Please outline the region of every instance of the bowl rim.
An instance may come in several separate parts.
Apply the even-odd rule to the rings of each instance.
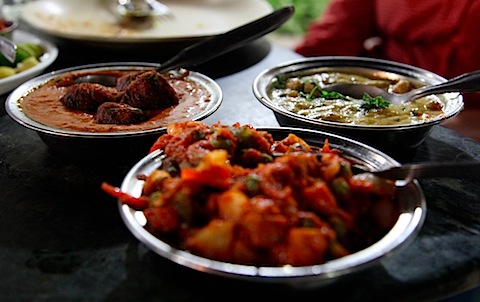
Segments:
[[[113,69],[127,69],[138,68],[138,69],[159,67],[161,64],[142,62],[109,62],[83,65],[66,68],[43,74],[28,81],[17,87],[7,98],[5,102],[6,113],[14,120],[21,125],[25,127],[47,135],[74,138],[111,138],[136,137],[160,133],[166,131],[166,126],[145,130],[131,130],[112,132],[87,132],[64,129],[48,126],[38,122],[28,117],[19,107],[19,101],[32,89],[42,85],[46,82],[59,75],[71,72],[98,71]],[[220,106],[223,100],[223,91],[216,81],[209,77],[198,72],[189,70],[188,78],[197,82],[209,90],[212,95],[212,99],[204,110],[197,114],[188,118],[190,120],[201,120],[213,114]]]
[[[312,281],[316,283],[322,283],[367,267],[390,255],[395,251],[406,246],[416,237],[422,226],[426,216],[426,199],[418,182],[414,179],[405,189],[413,191],[419,200],[405,202],[408,204],[392,229],[382,238],[372,245],[356,253],[321,264],[308,266],[296,267],[288,265],[277,267],[260,267],[252,265],[233,264],[204,258],[176,248],[156,237],[144,228],[146,220],[141,211],[137,211],[118,201],[118,207],[122,220],[133,235],[150,249],[161,256],[185,267],[215,275],[251,281],[296,284],[306,281]],[[291,132],[304,137],[327,137],[331,147],[346,150],[352,146],[372,155],[372,160],[378,161],[377,165],[384,167],[389,167],[401,165],[397,161],[379,150],[357,141],[338,135],[321,131],[291,127],[257,127],[258,130],[277,131],[284,133]],[[164,155],[161,150],[156,150],[146,156],[134,165],[125,177],[121,185],[121,190],[135,196],[139,196],[144,182],[138,179],[138,174],[148,174],[160,166]],[[362,261],[358,261],[358,257],[362,258]]]
[[[452,100],[453,104],[447,104],[453,108],[445,113],[446,114],[423,123],[396,125],[361,125],[321,120],[305,117],[287,110],[278,106],[269,98],[268,93],[269,86],[273,78],[280,74],[295,73],[329,67],[356,67],[376,70],[380,70],[406,76],[414,77],[421,75],[423,81],[429,80],[438,83],[447,81],[445,78],[427,70],[410,65],[405,64],[382,59],[348,56],[322,56],[320,57],[311,57],[291,60],[266,69],[260,72],[253,81],[252,89],[255,96],[263,105],[272,110],[275,114],[279,114],[301,123],[305,123],[318,126],[327,126],[342,129],[349,129],[375,131],[380,131],[396,129],[397,130],[407,130],[425,127],[431,127],[455,116],[460,113],[464,106],[463,97],[460,93],[446,93],[441,95],[446,99]]]
[[[0,17],[0,22],[2,22],[6,27],[2,30],[0,30],[0,35],[9,38],[13,32],[14,31],[17,29],[19,24],[17,20],[12,19],[8,18]]]

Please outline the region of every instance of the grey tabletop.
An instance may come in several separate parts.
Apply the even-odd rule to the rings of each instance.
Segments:
[[[122,222],[115,201],[99,189],[102,181],[119,184],[133,163],[129,161],[108,165],[95,162],[78,162],[52,153],[34,132],[15,123],[5,112],[2,105],[0,112],[0,189],[2,193],[0,213],[0,276],[0,301],[217,301],[267,298],[280,301],[307,299],[335,298],[339,301],[426,301],[441,299],[480,285],[480,177],[420,180],[427,202],[427,216],[423,227],[416,239],[406,248],[375,266],[360,272],[331,285],[315,289],[303,290],[270,284],[250,283],[208,275],[172,263],[149,250],[132,236]],[[208,123],[247,123],[257,126],[279,126],[275,116],[255,99],[251,88],[254,78],[262,71],[279,63],[299,58],[294,52],[261,39],[235,52],[197,68],[215,79],[224,91],[224,100],[220,108],[204,121]],[[407,161],[412,162],[480,159],[480,144],[438,125],[413,156]],[[61,46],[61,54],[51,69],[105,61],[124,61],[153,60],[158,57],[123,56],[118,52],[113,60],[111,56],[86,56],[81,59],[75,53],[79,46]]]

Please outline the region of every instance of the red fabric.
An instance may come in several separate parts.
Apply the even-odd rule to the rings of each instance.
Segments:
[[[330,4],[326,9],[322,18],[311,24],[303,42],[297,46],[296,51],[305,56],[334,55],[368,55],[364,48],[364,41],[369,38],[379,36],[383,42],[378,55],[387,59],[417,66],[431,71],[448,78],[470,71],[480,69],[480,5],[480,1],[470,0],[458,0],[454,1],[436,0],[331,0]]]
[[[372,56],[412,65],[431,71],[447,78],[451,78],[460,74],[480,69],[480,1],[472,0],[457,0],[453,1],[439,0],[331,0],[322,17],[317,21],[311,24],[302,42],[296,47],[296,51],[305,56],[339,55],[362,56]],[[465,108],[478,110],[480,115],[480,93],[465,95]],[[365,40],[377,36],[382,43],[373,49],[367,50],[365,46]],[[468,126],[480,129],[479,121],[472,122]],[[480,139],[480,130],[475,130],[477,139]]]

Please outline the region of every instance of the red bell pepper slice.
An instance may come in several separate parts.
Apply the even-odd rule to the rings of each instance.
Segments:
[[[105,182],[104,181],[101,185],[101,189],[108,194],[116,198],[122,202],[123,204],[127,204],[128,205],[134,209],[139,210],[143,209],[148,208],[149,203],[149,199],[147,197],[143,196],[137,198],[130,195],[126,193],[121,191],[119,187],[115,187]]]
[[[228,188],[231,184],[231,172],[228,167],[216,166],[211,166],[204,170],[192,169],[181,169],[181,176],[182,180],[190,182],[194,184],[219,188],[224,189]]]

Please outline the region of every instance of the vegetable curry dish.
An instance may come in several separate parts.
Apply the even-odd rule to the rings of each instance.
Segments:
[[[236,124],[229,126],[218,123],[211,126],[201,122],[188,121],[167,126],[167,133],[158,138],[151,148],[151,152],[160,149],[165,156],[160,167],[149,175],[137,175],[139,179],[144,180],[141,196],[132,196],[107,183],[102,184],[103,190],[133,208],[143,212],[147,220],[146,228],[162,240],[176,247],[207,258],[232,263],[267,266],[279,266],[283,265],[302,266],[318,264],[354,253],[369,246],[379,240],[392,228],[399,216],[399,207],[395,195],[395,184],[367,173],[355,175],[352,171],[352,162],[338,150],[330,147],[327,139],[322,147],[312,147],[294,133],[276,141],[269,132],[258,130],[249,125]]]
[[[392,93],[403,94],[422,85],[410,79],[397,76],[392,76],[358,73],[349,70],[324,68],[309,72],[300,72],[279,75],[272,81],[269,93],[271,100],[279,107],[290,112],[312,119],[358,125],[407,125],[424,123],[439,117],[444,117],[444,105],[439,97],[432,95],[424,97],[405,103],[395,105],[388,102],[380,96],[371,96],[365,93],[362,99],[358,99],[333,91],[323,90],[325,86],[338,83],[355,83],[376,86]]]

